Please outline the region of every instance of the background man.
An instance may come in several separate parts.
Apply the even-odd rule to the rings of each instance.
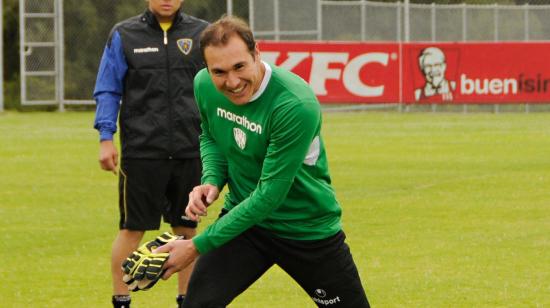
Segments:
[[[121,163],[119,181],[119,203],[120,215],[119,232],[112,246],[111,267],[113,283],[113,306],[129,308],[130,299],[128,290],[122,279],[121,263],[139,244],[146,230],[159,230],[161,215],[171,226],[174,233],[190,238],[195,234],[196,222],[182,218],[190,189],[200,183],[201,169],[198,140],[200,129],[200,119],[193,95],[192,82],[195,75],[203,66],[198,44],[199,33],[207,26],[206,22],[185,14],[181,10],[182,0],[148,0],[148,9],[141,15],[133,17],[115,25],[111,32],[101,60],[94,93],[97,108],[94,126],[100,133],[100,146],[99,161],[102,169],[117,173],[118,153],[113,143],[113,135],[117,129],[116,123],[120,108]],[[191,268],[180,274],[178,303],[182,302]]]
[[[169,252],[170,256],[165,265],[165,278],[186,267],[200,254],[190,282],[184,307],[224,307],[247,288],[274,264],[279,265],[302,287],[317,305],[361,308],[369,306],[359,275],[341,229],[341,210],[331,186],[326,154],[321,136],[321,110],[315,94],[302,79],[294,74],[261,61],[258,47],[247,24],[234,17],[224,17],[207,28],[201,36],[201,48],[208,70],[204,69],[195,77],[195,94],[202,119],[201,154],[203,165],[202,184],[194,188],[190,195],[186,213],[191,220],[199,220],[207,211],[207,206],[217,199],[222,188],[227,184],[229,189],[220,218],[192,240],[176,240],[161,247],[155,252]]]
[[[445,56],[442,50],[436,47],[430,47],[423,49],[418,59],[420,67],[425,79],[425,83],[424,87],[415,90],[415,101],[428,100],[451,101],[453,97],[452,93],[456,86],[456,82],[447,80],[445,76],[446,68],[446,63]]]

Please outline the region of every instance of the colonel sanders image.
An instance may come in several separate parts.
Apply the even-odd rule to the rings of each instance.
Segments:
[[[424,86],[415,90],[415,101],[430,100],[434,100],[451,101],[453,98],[453,92],[456,87],[456,81],[449,81],[445,78],[446,64],[445,56],[442,50],[436,47],[430,47],[423,49],[418,59],[420,68],[424,76],[425,82]]]

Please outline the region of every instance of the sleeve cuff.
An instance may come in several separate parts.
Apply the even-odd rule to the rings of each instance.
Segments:
[[[113,133],[109,132],[101,132],[100,135],[100,142],[102,141],[109,140],[113,140]]]
[[[205,234],[204,233],[198,235],[194,237],[193,238],[192,240],[197,250],[200,254],[203,254],[208,252],[216,248],[211,242]]]
[[[222,190],[224,185],[225,185],[225,180],[224,180],[221,178],[215,176],[209,175],[211,176],[206,175],[208,176],[203,176],[201,180],[201,184],[211,184],[217,186],[220,190],[220,191]]]

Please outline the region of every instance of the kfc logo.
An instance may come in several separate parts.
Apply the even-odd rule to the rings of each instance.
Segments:
[[[291,70],[303,61],[307,59],[311,59],[311,66],[309,83],[316,95],[328,95],[327,81],[334,80],[342,83],[347,91],[354,95],[364,97],[378,97],[383,95],[384,91],[384,84],[371,84],[361,79],[360,71],[369,65],[380,65],[386,67],[390,59],[390,55],[387,53],[374,52],[362,54],[350,60],[350,53],[338,52],[315,52],[311,53],[297,52],[293,53],[289,51],[287,59],[278,65],[282,67]],[[276,52],[263,52],[263,59],[271,63],[276,63],[280,54]],[[393,60],[398,57],[394,53]],[[335,67],[339,65],[343,68]]]
[[[393,102],[399,99],[399,49],[397,44],[337,44],[282,42],[262,42],[260,46],[263,60],[294,72],[305,80],[322,102]]]
[[[449,101],[453,101],[453,94],[456,88],[456,82],[453,80],[448,80],[446,76],[447,64],[444,52],[440,49],[436,47],[429,47],[422,50],[418,58],[419,67],[424,77],[424,85],[420,88],[415,89],[414,95],[416,101],[434,100]]]

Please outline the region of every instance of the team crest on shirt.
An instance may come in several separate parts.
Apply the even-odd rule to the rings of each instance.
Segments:
[[[245,148],[246,144],[246,133],[242,130],[239,128],[233,128],[234,137],[237,144],[242,151]]]
[[[188,55],[190,52],[192,48],[193,42],[193,40],[189,38],[185,38],[177,40],[177,45],[180,50],[184,55]]]

